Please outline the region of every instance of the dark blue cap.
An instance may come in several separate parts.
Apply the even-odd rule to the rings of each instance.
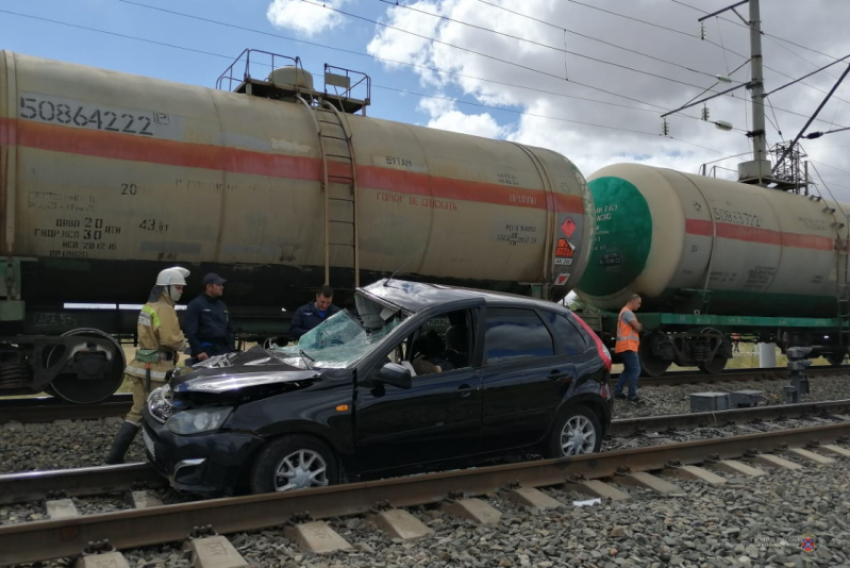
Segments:
[[[222,285],[227,281],[215,273],[208,273],[203,277],[202,281],[202,285],[215,284]]]

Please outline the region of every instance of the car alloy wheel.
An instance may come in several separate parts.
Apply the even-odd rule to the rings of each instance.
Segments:
[[[320,454],[308,449],[300,449],[284,457],[279,464],[275,473],[274,490],[278,492],[329,485],[327,464]]]
[[[585,416],[581,414],[577,414],[570,417],[566,422],[561,432],[560,441],[562,452],[564,456],[592,453],[596,446],[597,431],[595,425]]]

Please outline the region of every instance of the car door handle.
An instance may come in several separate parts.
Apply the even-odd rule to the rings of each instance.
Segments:
[[[555,369],[550,372],[547,379],[554,381],[559,381],[565,379],[569,377],[569,373],[563,372],[559,369]]]
[[[471,385],[467,384],[462,384],[458,386],[457,391],[459,391],[461,398],[468,398],[472,393],[472,389]]]

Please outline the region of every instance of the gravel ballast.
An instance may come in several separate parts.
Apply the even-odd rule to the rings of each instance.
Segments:
[[[454,567],[487,568],[582,566],[608,568],[624,566],[708,568],[766,566],[801,568],[808,566],[837,567],[850,565],[850,482],[845,462],[832,466],[808,467],[800,471],[771,470],[766,478],[733,479],[725,486],[717,488],[696,482],[676,481],[687,493],[687,497],[662,497],[648,490],[620,486],[631,494],[630,500],[585,507],[572,506],[573,501],[589,498],[566,491],[549,489],[545,492],[568,505],[564,509],[531,513],[502,497],[485,499],[503,513],[497,527],[482,527],[447,516],[434,508],[411,509],[412,513],[436,533],[413,543],[390,538],[362,517],[330,520],[329,525],[354,546],[354,550],[321,557],[298,550],[278,529],[232,536],[233,543],[253,566],[294,568],[391,567]],[[801,550],[803,533],[812,533],[817,541],[814,553]]]
[[[322,556],[304,552],[284,536],[284,526],[228,536],[250,565],[262,568],[389,568],[436,567],[491,568],[580,566],[602,568],[633,566],[653,568],[678,567],[715,568],[781,567],[789,568],[850,566],[850,479],[845,459],[833,465],[806,467],[798,471],[772,470],[762,478],[732,478],[725,486],[715,487],[697,482],[676,481],[687,494],[683,497],[664,497],[643,488],[617,486],[631,494],[631,499],[578,508],[572,502],[588,498],[562,489],[543,489],[564,504],[563,508],[533,513],[509,501],[503,494],[483,498],[503,514],[497,526],[483,527],[446,515],[433,506],[407,509],[435,532],[430,536],[407,542],[391,538],[363,517],[329,519],[328,524],[351,544],[354,550]],[[192,565],[178,542],[124,552],[131,568],[167,568]],[[805,552],[801,549],[802,539],[808,532],[815,537],[815,551]],[[42,564],[46,566],[71,566],[70,558]]]
[[[628,418],[669,414],[684,414],[690,412],[690,394],[705,392],[732,392],[746,390],[761,390],[770,405],[782,404],[786,403],[784,388],[791,383],[787,380],[762,381],[741,382],[733,381],[720,383],[668,386],[638,386],[638,393],[641,400],[637,403],[624,400],[617,400],[615,406],[615,418]],[[808,379],[810,393],[801,396],[800,402],[809,402],[850,399],[850,376],[833,376],[831,377],[813,377]]]
[[[0,473],[85,467],[102,465],[121,423],[121,419],[113,418],[104,420],[64,421],[54,423],[0,424]],[[784,381],[759,381],[747,383],[732,382],[728,383],[673,386],[641,387],[639,392],[643,400],[638,404],[619,400],[615,402],[614,418],[619,418],[686,413],[690,411],[690,393],[711,391],[762,390],[771,404],[784,403],[783,387],[788,383]],[[827,400],[850,399],[850,377],[809,378],[810,393],[802,397],[803,402]],[[126,462],[146,461],[141,434],[137,435],[126,455]]]

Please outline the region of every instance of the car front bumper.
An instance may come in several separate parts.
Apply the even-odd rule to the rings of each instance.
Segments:
[[[176,435],[151,416],[146,407],[143,422],[143,436],[148,459],[158,473],[167,479],[175,490],[209,497],[234,494],[238,486],[246,479],[253,456],[265,441],[262,437],[245,433],[219,432],[187,436]]]

